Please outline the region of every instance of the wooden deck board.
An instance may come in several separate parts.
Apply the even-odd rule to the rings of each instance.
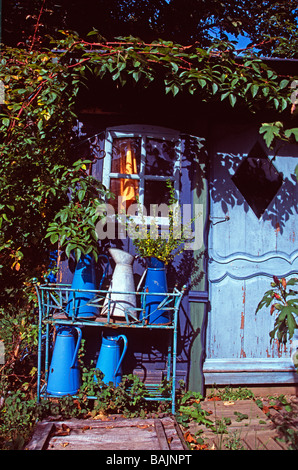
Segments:
[[[34,434],[26,449],[31,450],[168,450],[184,450],[185,448],[177,431],[175,425],[175,420],[170,417],[158,419],[136,419],[138,418],[126,419],[95,420],[89,419],[81,420],[77,419],[52,422],[46,421],[37,424]]]

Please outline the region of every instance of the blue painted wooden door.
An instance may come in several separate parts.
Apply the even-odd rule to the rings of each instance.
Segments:
[[[297,150],[291,147],[273,161],[276,170],[282,174],[283,180],[281,187],[261,217],[258,218],[237,187],[232,178],[256,140],[256,134],[253,139],[249,133],[233,134],[233,144],[228,144],[227,138],[218,139],[211,153],[213,159],[210,180],[209,268],[208,269],[210,310],[208,314],[208,321],[206,339],[206,358],[204,364],[205,384],[237,384],[286,383],[297,382],[297,375],[291,360],[291,343],[279,350],[276,340],[270,343],[269,331],[273,329],[274,317],[266,307],[255,315],[257,306],[265,291],[269,290],[273,275],[288,277],[298,272],[297,217],[298,198],[296,179],[294,172],[297,161]],[[226,133],[229,138],[231,143],[231,134]]]

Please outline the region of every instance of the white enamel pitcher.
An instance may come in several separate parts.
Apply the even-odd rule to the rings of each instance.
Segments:
[[[110,304],[110,316],[122,319],[126,317],[130,310],[133,314],[133,310],[136,306],[135,286],[132,266],[134,259],[132,255],[122,250],[115,248],[110,248],[109,251],[116,264],[107,296],[104,303],[101,313],[101,315],[107,315],[109,306]]]

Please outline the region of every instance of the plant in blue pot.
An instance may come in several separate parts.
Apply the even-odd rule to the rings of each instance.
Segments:
[[[129,235],[133,233],[132,240],[138,255],[146,260],[147,266],[145,277],[144,290],[144,313],[146,322],[150,324],[166,324],[171,322],[168,311],[164,309],[162,304],[166,297],[164,294],[168,292],[166,270],[169,263],[179,254],[184,250],[184,243],[192,241],[189,235],[189,227],[182,228],[180,218],[181,214],[180,207],[176,198],[174,189],[171,180],[166,183],[169,191],[168,210],[168,225],[166,231],[160,231],[156,218],[151,218],[149,228],[144,217],[141,224],[137,224],[132,219],[128,228]],[[133,232],[129,228],[133,227]],[[142,314],[140,319],[144,319]]]

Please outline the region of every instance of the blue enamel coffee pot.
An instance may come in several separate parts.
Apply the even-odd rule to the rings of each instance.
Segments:
[[[95,263],[93,257],[90,255],[82,255],[76,267],[71,287],[72,290],[69,295],[68,303],[66,309],[68,315],[71,316],[74,308],[75,312],[75,316],[81,318],[85,318],[94,319],[98,312],[98,307],[89,304],[90,300],[95,296],[94,292],[88,292],[88,290],[92,291],[97,288],[96,282]]]
[[[82,332],[80,328],[63,325],[56,326],[56,337],[49,373],[47,387],[47,393],[53,395],[72,395],[76,393],[80,386],[80,373],[78,365],[78,352],[82,336]]]
[[[96,369],[98,369],[104,374],[103,381],[104,383],[109,384],[111,381],[116,387],[121,382],[122,378],[122,370],[121,365],[127,350],[127,340],[126,336],[121,334],[117,336],[112,335],[102,336],[102,342],[101,347],[96,366]],[[120,350],[120,343],[121,339],[123,342],[123,349],[121,354]],[[95,381],[97,381],[95,376]]]

